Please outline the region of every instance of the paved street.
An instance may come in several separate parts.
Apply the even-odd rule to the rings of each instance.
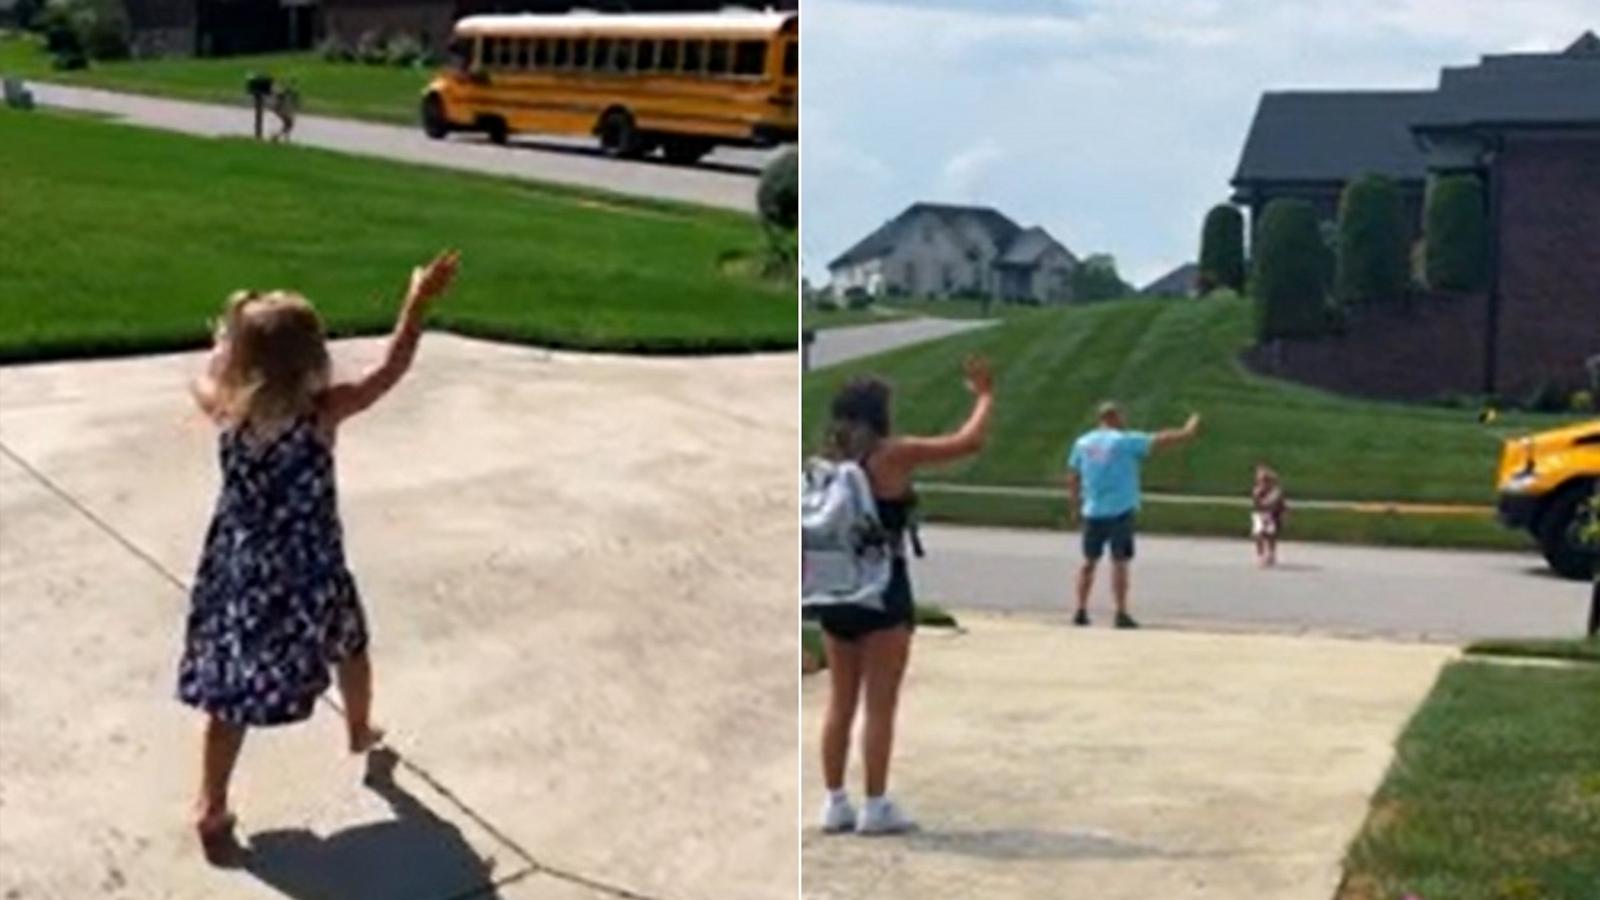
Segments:
[[[822,796],[816,740],[827,693],[826,674],[804,681],[803,895],[809,900],[1000,900],[1330,900],[1339,879],[1341,855],[1367,813],[1369,798],[1391,760],[1393,740],[1454,650],[1440,646],[1279,635],[1224,635],[1166,631],[1066,630],[1030,616],[966,615],[964,633],[927,628],[918,636],[902,700],[891,789],[922,824],[922,832],[897,838],[822,834],[815,823]],[[850,793],[861,802],[859,756],[847,774]]]
[[[932,318],[917,318],[876,324],[827,329],[816,332],[815,340],[810,349],[810,368],[820,368],[913,344],[924,342],[995,324],[985,320],[956,320]]]
[[[317,116],[300,116],[293,136],[296,144],[414,163],[600,189],[630,195],[681,201],[753,212],[758,173],[772,151],[721,149],[696,167],[671,166],[661,162],[611,160],[600,155],[593,142],[533,136],[516,136],[508,147],[495,146],[479,136],[461,135],[442,141],[429,140],[418,127],[404,127]],[[253,113],[249,108],[192,102],[41,83],[29,83],[40,104],[107,114],[133,123],[204,136],[246,136],[251,134]]]
[[[1267,629],[1451,642],[1490,636],[1570,636],[1581,633],[1587,616],[1588,586],[1551,577],[1536,553],[1517,554],[1377,548],[1289,543],[1282,547],[1280,568],[1264,572],[1254,567],[1252,546],[1245,540],[1140,536],[1134,572],[1133,610],[1146,624],[1228,629]],[[923,534],[928,556],[912,563],[918,597],[957,608],[1066,614],[1079,553],[1079,533],[927,525]],[[1109,625],[1111,605],[1107,572],[1102,572],[1092,605],[1098,625]]]
[[[184,384],[201,363],[196,354],[0,368],[0,894],[9,900],[375,898],[388,900],[792,898],[796,881],[795,547],[791,462],[796,433],[792,404],[772,402],[797,392],[794,355],[661,359],[555,353],[430,333],[407,382],[339,434],[339,476],[348,551],[372,623],[377,715],[403,759],[394,790],[363,789],[360,764],[342,753],[338,715],[324,707],[304,727],[253,730],[245,746],[234,799],[252,855],[245,871],[206,868],[187,824],[197,776],[199,717],[172,698],[187,593],[217,486],[215,431],[194,412]],[[336,370],[360,370],[380,354],[379,339],[336,342]]]

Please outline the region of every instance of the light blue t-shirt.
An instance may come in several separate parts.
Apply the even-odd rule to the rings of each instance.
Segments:
[[[1081,480],[1082,514],[1085,518],[1108,518],[1120,516],[1138,509],[1140,496],[1140,462],[1150,454],[1153,438],[1147,433],[1124,431],[1101,427],[1083,435],[1073,444],[1067,465],[1079,474]]]

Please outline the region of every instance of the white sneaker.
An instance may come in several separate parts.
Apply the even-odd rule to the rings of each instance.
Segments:
[[[917,830],[918,826],[892,799],[884,798],[868,798],[856,826],[856,834],[867,835],[900,834]]]
[[[838,795],[829,795],[825,801],[822,814],[821,830],[825,833],[839,833],[853,830],[857,823],[856,811],[849,801],[848,797],[842,794]]]

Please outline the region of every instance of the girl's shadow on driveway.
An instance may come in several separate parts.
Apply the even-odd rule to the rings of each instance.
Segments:
[[[322,837],[306,829],[283,829],[251,834],[248,853],[242,859],[243,869],[294,900],[342,900],[346,898],[383,898],[387,900],[437,900],[469,894],[475,899],[494,900],[500,896],[492,887],[494,859],[480,857],[455,825],[440,817],[393,781],[393,769],[398,758],[389,750],[376,750],[370,758],[366,785],[386,801],[395,817],[391,820],[361,825]]]

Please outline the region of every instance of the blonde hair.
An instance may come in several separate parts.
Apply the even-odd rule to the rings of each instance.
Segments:
[[[323,322],[311,304],[301,295],[285,291],[266,292],[240,291],[229,296],[218,336],[228,347],[220,371],[216,375],[219,409],[224,420],[234,425],[269,426],[305,415],[315,410],[318,396],[329,384],[330,365]]]

